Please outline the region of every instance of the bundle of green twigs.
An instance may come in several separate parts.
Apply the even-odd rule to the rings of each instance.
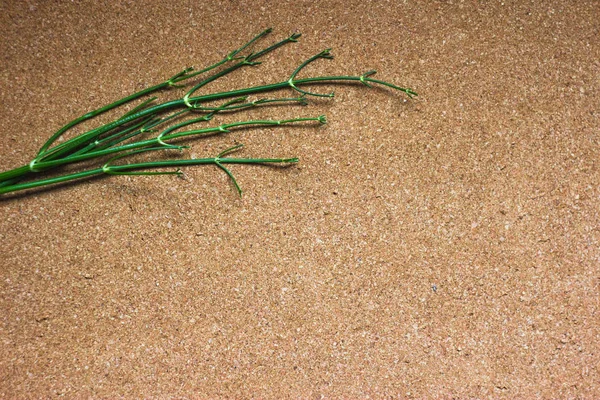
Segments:
[[[258,65],[261,57],[288,43],[296,42],[301,34],[294,34],[260,51],[243,54],[252,45],[272,31],[267,29],[239,48],[231,52],[222,60],[201,70],[187,68],[164,82],[131,95],[96,110],[87,113],[66,124],[48,139],[28,164],[0,174],[0,194],[76,180],[102,174],[117,175],[149,175],[170,174],[181,175],[180,166],[213,164],[219,167],[230,177],[240,195],[242,191],[226,164],[246,164],[297,163],[297,158],[234,158],[226,156],[241,147],[240,145],[226,149],[215,157],[207,158],[175,159],[169,157],[153,161],[139,162],[131,161],[131,156],[145,152],[169,150],[182,150],[188,147],[172,143],[178,138],[228,132],[230,128],[247,125],[258,126],[267,126],[300,123],[310,121],[323,125],[326,121],[325,116],[297,118],[282,120],[248,120],[199,129],[182,130],[192,124],[211,121],[217,113],[275,103],[288,103],[307,104],[307,96],[333,97],[333,93],[323,94],[310,92],[304,88],[311,84],[327,82],[355,81],[365,85],[380,84],[403,92],[410,97],[417,95],[414,91],[372,78],[376,71],[370,71],[358,76],[321,76],[305,78],[297,78],[298,73],[308,64],[320,58],[333,58],[328,48],[305,61],[295,69],[287,80],[270,84],[195,96],[196,90],[242,67]],[[72,128],[101,114],[135,100],[165,89],[185,87],[180,83],[194,78],[202,79],[180,98],[156,104],[157,97],[146,98],[137,106],[116,119],[57,144],[57,140]],[[274,91],[288,87],[299,93],[298,97],[280,98],[265,98],[253,101],[248,100],[248,95]],[[98,167],[74,172],[61,169],[68,165],[88,164],[90,160],[100,160]],[[215,107],[208,105],[223,99],[223,104]],[[176,167],[176,171],[165,171],[164,167]],[[148,133],[156,135],[148,139]]]

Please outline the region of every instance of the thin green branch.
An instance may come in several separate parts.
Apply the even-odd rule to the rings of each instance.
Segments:
[[[295,90],[305,95],[310,95],[320,97],[334,97],[334,93],[324,94],[320,94],[311,92],[301,89],[296,85],[297,81],[295,79],[298,73],[303,69],[309,64],[320,58],[327,59],[333,59],[333,55],[330,54],[331,49],[325,49],[302,63],[299,67],[297,67],[291,75],[288,81],[289,86]]]
[[[104,164],[102,167],[64,175],[57,177],[37,180],[35,181],[0,187],[0,194],[35,188],[53,184],[62,183],[105,174],[108,175],[181,175],[180,171],[170,172],[161,171],[159,172],[147,172],[143,173],[141,170],[160,168],[179,167],[214,164],[220,168],[225,170],[233,181],[239,194],[241,195],[241,190],[234,177],[229,170],[224,167],[225,164],[292,164],[298,162],[298,158],[236,158],[222,157],[226,154],[241,147],[242,146],[236,146],[226,150],[215,157],[207,158],[199,158],[155,161],[147,162],[133,163],[121,165],[110,165],[111,161],[116,161],[116,158]],[[129,153],[123,156],[124,157],[146,151],[163,150],[159,148],[152,148]]]

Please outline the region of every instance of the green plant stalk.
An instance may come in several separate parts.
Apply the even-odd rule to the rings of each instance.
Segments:
[[[234,183],[241,196],[241,190],[234,177],[227,169],[222,166],[225,164],[290,164],[298,162],[298,158],[235,158],[223,157],[222,154],[216,157],[206,158],[152,161],[152,162],[133,163],[124,165],[110,165],[106,164],[102,167],[65,175],[57,177],[39,180],[6,187],[0,187],[0,194],[12,192],[76,180],[104,174],[113,175],[143,175],[172,174],[181,175],[180,171],[170,172],[134,172],[140,170],[165,167],[176,167],[205,165],[209,164],[216,165],[225,170]],[[159,150],[157,149],[146,149],[149,150]]]
[[[310,63],[320,58],[331,59],[330,49],[326,49],[300,64],[287,80],[270,84],[194,96],[199,89],[241,67],[259,65],[258,58],[288,43],[296,42],[301,34],[294,34],[258,52],[240,56],[241,52],[271,31],[267,29],[239,48],[229,53],[224,59],[202,70],[192,72],[194,68],[187,68],[164,82],[141,91],[81,116],[70,122],[60,129],[45,142],[34,159],[28,164],[0,174],[0,193],[4,193],[78,179],[100,174],[124,174],[147,175],[172,174],[172,172],[138,172],[139,169],[172,166],[200,165],[214,163],[228,173],[241,195],[241,190],[232,175],[222,164],[227,163],[246,163],[297,162],[297,159],[249,159],[213,158],[189,160],[170,160],[130,164],[98,168],[24,183],[20,182],[33,174],[54,169],[61,166],[108,155],[116,155],[111,160],[119,159],[139,152],[172,149],[182,149],[186,147],[165,142],[188,136],[229,132],[230,128],[249,125],[267,126],[312,121],[325,122],[325,117],[309,118],[298,118],[287,120],[257,120],[241,121],[207,128],[178,132],[173,131],[194,123],[210,121],[216,113],[275,103],[295,102],[303,105],[307,104],[306,96],[333,97],[333,93],[322,94],[310,92],[302,87],[321,83],[358,82],[372,88],[372,84],[382,85],[405,93],[410,97],[416,96],[415,92],[372,77],[376,71],[369,71],[359,76],[321,76],[297,79],[298,73]],[[82,122],[134,100],[166,88],[181,87],[178,83],[219,67],[229,62],[237,63],[207,77],[189,90],[182,98],[152,105],[156,97],[146,100],[114,121],[88,131],[52,147],[55,141],[67,131]],[[157,126],[171,121],[190,111],[208,113],[201,117],[188,120],[169,126],[153,139],[136,140],[137,136],[147,132],[154,132]],[[246,101],[249,95],[278,90],[289,87],[300,93],[301,97]],[[207,102],[229,99],[221,107],[207,106]],[[167,112],[172,112],[167,117],[160,116]],[[223,153],[232,152],[230,148]]]

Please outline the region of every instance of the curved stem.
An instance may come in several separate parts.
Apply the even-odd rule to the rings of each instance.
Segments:
[[[163,89],[169,85],[168,81],[143,90],[121,99],[108,105],[87,113],[70,122],[61,128],[48,139],[42,146],[38,152],[38,157],[44,154],[57,139],[70,129],[83,122],[122,105],[156,91]]]

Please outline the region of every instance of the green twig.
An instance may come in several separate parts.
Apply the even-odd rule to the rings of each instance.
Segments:
[[[310,85],[326,83],[355,82],[366,86],[381,85],[404,93],[411,98],[417,95],[413,90],[373,78],[375,71],[368,71],[361,75],[317,76],[298,79],[298,74],[309,64],[319,59],[333,59],[330,49],[324,50],[301,63],[285,81],[262,85],[197,95],[197,91],[212,82],[229,74],[242,67],[260,65],[258,59],[287,44],[296,42],[300,35],[296,33],[261,50],[243,55],[251,46],[270,33],[268,28],[219,61],[201,70],[186,68],[158,85],[145,89],[78,117],[61,128],[42,145],[35,158],[25,165],[0,173],[0,194],[81,179],[96,175],[181,175],[180,167],[193,165],[214,164],[223,170],[231,178],[240,196],[242,191],[226,164],[295,163],[297,158],[264,159],[260,158],[243,159],[224,157],[242,146],[235,146],[227,149],[216,157],[184,160],[163,160],[115,165],[115,161],[123,161],[136,154],[161,150],[182,150],[188,147],[171,143],[175,140],[190,136],[202,137],[207,135],[230,132],[232,128],[250,126],[276,126],[310,122],[326,123],[326,116],[283,119],[245,120],[192,130],[181,130],[190,125],[212,121],[216,114],[224,112],[237,112],[251,107],[281,104],[307,105],[307,96],[333,97],[334,93],[320,94],[307,90]],[[55,144],[57,140],[72,128],[99,115],[133,101],[162,90],[183,87],[182,82],[195,78],[202,74],[208,74],[178,99],[158,103],[156,95],[146,99],[120,117],[78,135],[59,144]],[[61,173],[61,167],[95,159],[99,159],[103,166],[77,172]],[[285,89],[290,88],[300,93],[300,97],[264,98],[249,101],[249,96]],[[60,176],[38,178],[32,181],[32,176],[55,170]],[[151,171],[162,167],[176,167],[177,171]],[[191,112],[201,113],[200,117],[184,118]],[[162,130],[156,136],[148,138],[148,134],[156,133],[160,125]],[[221,105],[209,105],[216,101],[222,101]]]

